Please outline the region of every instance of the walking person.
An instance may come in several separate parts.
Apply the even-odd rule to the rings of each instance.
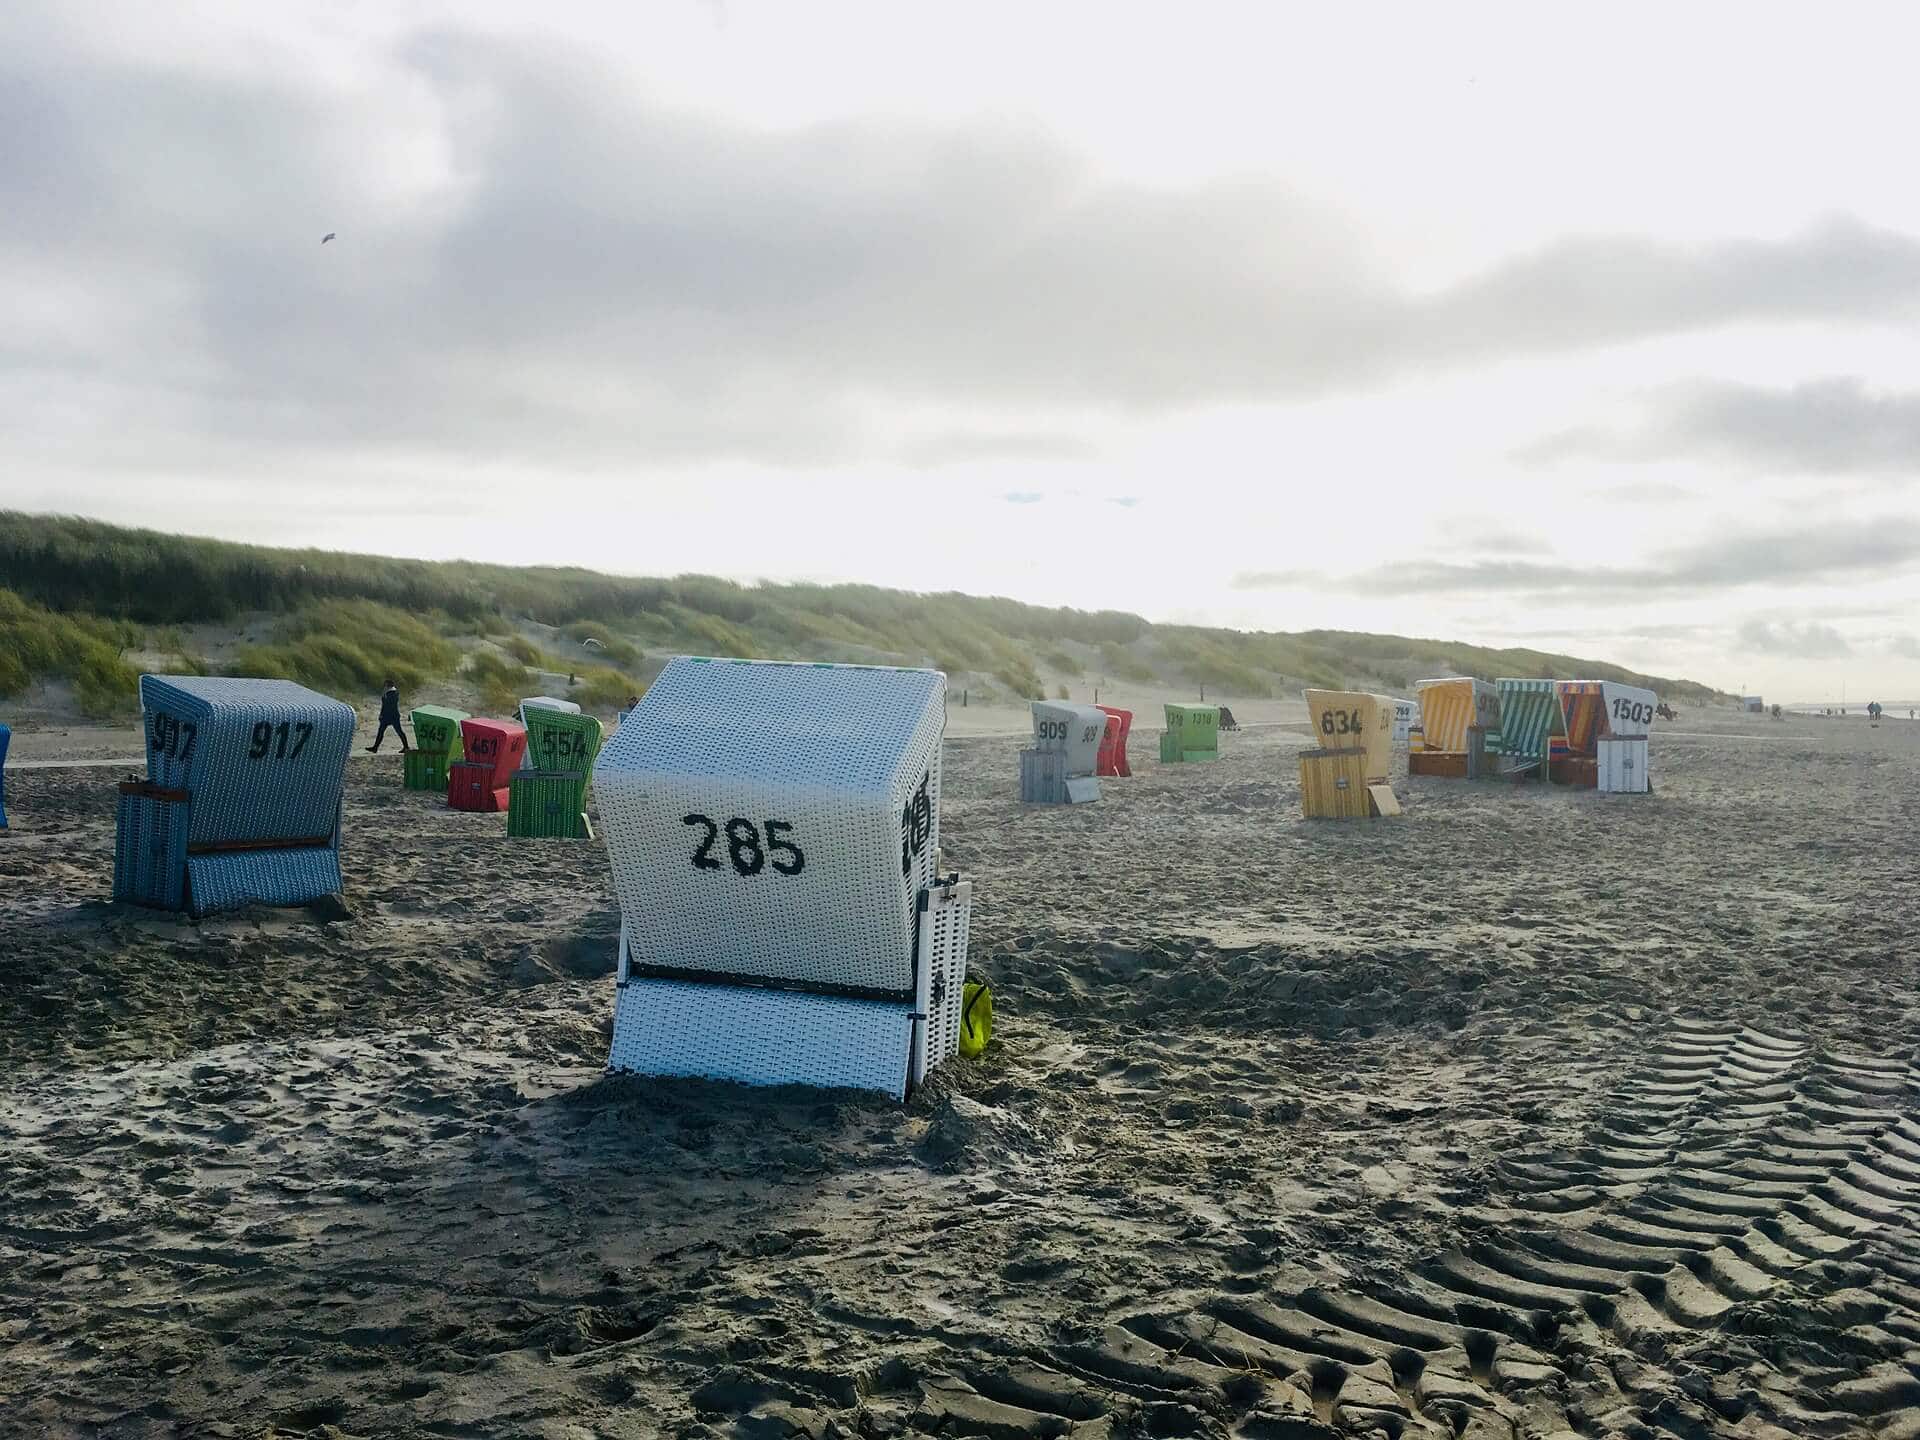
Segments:
[[[400,719],[399,694],[396,683],[389,677],[381,698],[380,720],[375,742],[365,748],[368,752],[377,753],[390,725],[399,738],[404,755],[410,748],[407,736]]]

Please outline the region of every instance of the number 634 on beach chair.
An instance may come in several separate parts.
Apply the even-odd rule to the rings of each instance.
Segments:
[[[670,662],[600,753],[592,778],[622,915],[611,1068],[644,1074],[869,1089],[902,1098],[960,1045],[971,884],[938,869],[945,677],[935,671],[679,657]]]

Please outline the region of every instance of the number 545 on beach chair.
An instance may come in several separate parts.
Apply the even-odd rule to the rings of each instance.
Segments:
[[[938,870],[945,676],[934,671],[685,658],[671,661],[600,753],[592,780],[622,914],[611,1068],[646,1074],[870,1089],[900,1098],[958,1049],[972,886]]]

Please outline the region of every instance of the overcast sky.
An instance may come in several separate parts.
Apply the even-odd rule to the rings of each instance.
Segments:
[[[1920,186],[1913,183],[1920,100],[1909,73],[1920,29],[1905,7],[1452,7],[776,4],[32,4],[0,5],[0,504],[243,539],[423,555],[947,588],[1249,627],[1366,629],[1557,648],[1788,699],[1920,696]]]

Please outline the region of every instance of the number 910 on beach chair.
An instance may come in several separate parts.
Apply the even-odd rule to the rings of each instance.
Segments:
[[[938,871],[945,677],[936,671],[679,657],[670,662],[601,752],[592,779],[622,915],[611,1068],[647,1074],[860,1088],[902,1097],[959,1046],[971,884]]]
[[[120,786],[115,853],[114,898],[202,915],[255,903],[303,904],[341,890],[339,847],[345,770],[356,720],[352,708],[287,680],[144,676],[139,681],[146,741],[148,780]]]
[[[1417,682],[1416,693],[1420,708],[1421,745],[1409,752],[1410,775],[1458,778],[1479,778],[1483,767],[1490,731],[1497,731],[1501,722],[1499,693],[1493,684],[1469,677],[1447,677]]]
[[[1097,773],[1101,749],[1111,720],[1099,707],[1051,701],[1032,702],[1033,746],[1020,752],[1020,797],[1023,803],[1080,803],[1098,800],[1102,794]]]

